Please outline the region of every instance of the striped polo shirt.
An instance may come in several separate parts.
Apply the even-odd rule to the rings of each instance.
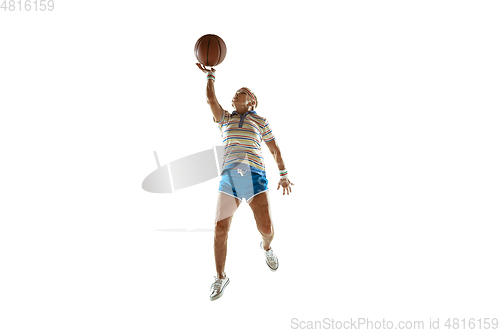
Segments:
[[[237,111],[229,112],[225,110],[222,119],[217,123],[223,139],[224,149],[224,155],[221,173],[228,169],[249,168],[253,172],[260,174],[265,174],[265,166],[260,144],[262,141],[269,142],[275,139],[269,124],[266,118],[257,115],[256,111],[247,111],[244,115],[240,115]]]

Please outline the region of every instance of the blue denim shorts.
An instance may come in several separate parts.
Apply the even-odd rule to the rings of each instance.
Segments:
[[[253,197],[261,193],[268,191],[268,182],[265,171],[263,175],[255,173],[250,170],[234,169],[228,169],[222,173],[218,191],[243,201],[243,197],[247,202]]]

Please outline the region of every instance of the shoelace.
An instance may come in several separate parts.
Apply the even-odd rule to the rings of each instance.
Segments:
[[[212,287],[216,290],[220,290],[223,282],[225,280],[223,279],[218,279],[217,276],[215,276],[213,277],[217,280],[212,284]]]
[[[267,260],[273,263],[277,263],[276,262],[272,249],[270,249],[270,250],[266,252]]]

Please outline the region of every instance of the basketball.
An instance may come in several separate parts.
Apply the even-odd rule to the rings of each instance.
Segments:
[[[199,38],[195,45],[194,49],[195,57],[197,58],[198,62],[205,66],[209,66],[211,67],[216,66],[223,62],[225,58],[227,49],[225,43],[219,36],[211,34],[207,34]]]

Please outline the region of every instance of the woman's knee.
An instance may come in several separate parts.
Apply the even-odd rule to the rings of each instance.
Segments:
[[[261,234],[265,236],[271,236],[274,232],[272,223],[270,218],[262,218],[257,221],[258,229]]]
[[[232,216],[222,219],[218,220],[216,220],[215,225],[215,233],[218,235],[223,235],[228,233],[229,231],[230,226],[232,218]]]

